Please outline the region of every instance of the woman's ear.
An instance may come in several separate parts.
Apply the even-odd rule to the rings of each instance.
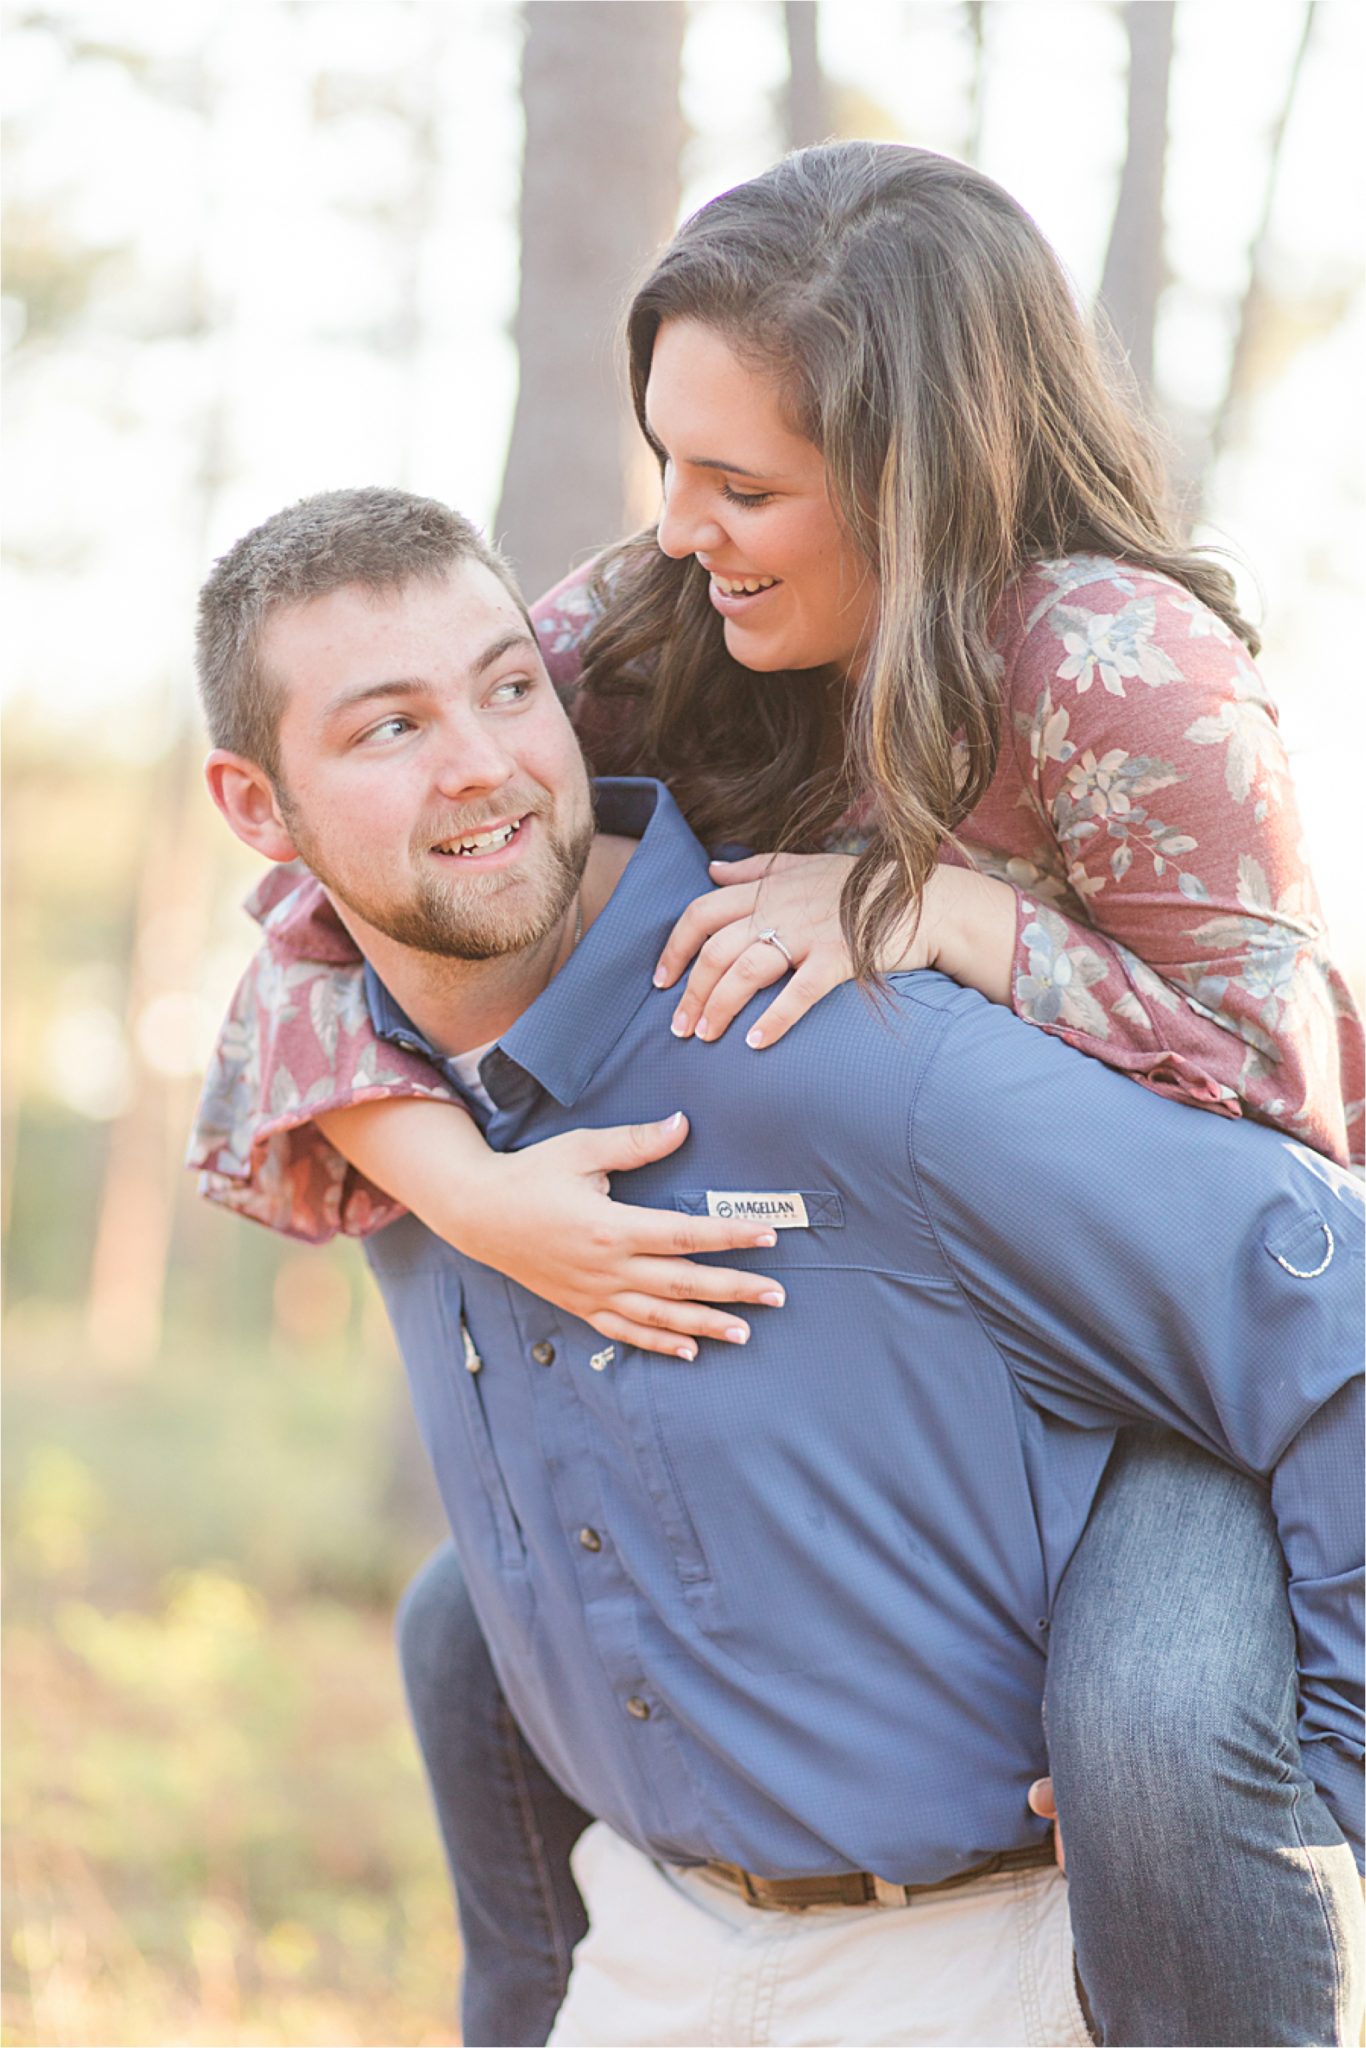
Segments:
[[[281,816],[273,784],[261,765],[225,749],[214,749],[205,760],[205,775],[211,797],[236,836],[270,861],[287,862],[297,858],[297,849]]]

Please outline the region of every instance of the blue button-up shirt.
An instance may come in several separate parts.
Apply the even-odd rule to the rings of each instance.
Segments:
[[[1278,1133],[1167,1102],[939,975],[899,975],[881,1009],[846,985],[759,1056],[743,1045],[744,1019],[713,1046],[671,1037],[672,994],[653,990],[649,973],[676,915],[708,885],[706,856],[664,789],[651,781],[600,783],[600,825],[641,841],[607,905],[558,975],[481,1063],[495,1112],[475,1106],[493,1147],[516,1149],[567,1130],[689,1113],[691,1134],[679,1152],[630,1176],[629,1199],[699,1215],[744,1201],[779,1228],[776,1249],[724,1255],[776,1276],[788,1306],[756,1315],[746,1349],[703,1343],[696,1363],[671,1362],[607,1340],[405,1218],[368,1241],[472,1594],[506,1695],[535,1749],[577,1801],[655,1857],[681,1862],[720,1857],[769,1876],[868,1869],[897,1882],[933,1882],[1038,1834],[1025,1791],[1047,1765],[1040,1713],[1050,1609],[1122,1422],[1156,1419],[1268,1483],[1292,1576],[1306,1761],[1345,1830],[1357,1829],[1360,1730],[1349,1601],[1360,1554],[1360,1386],[1361,1194],[1351,1178]],[[421,1036],[371,973],[371,1014],[383,1034],[417,1043]]]

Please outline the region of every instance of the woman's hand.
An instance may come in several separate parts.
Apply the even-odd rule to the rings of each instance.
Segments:
[[[1046,1777],[1033,1782],[1028,1791],[1027,1802],[1031,1811],[1040,1816],[1050,1819],[1054,1824],[1054,1853],[1058,1868],[1065,1872],[1065,1853],[1051,1777]]]
[[[778,854],[710,864],[717,888],[690,903],[672,930],[654,975],[656,986],[671,987],[695,954],[696,960],[671,1024],[676,1036],[717,1039],[756,993],[791,973],[791,980],[747,1034],[746,1043],[757,1048],[775,1043],[819,999],[853,974],[840,922],[838,905],[854,856]],[[881,968],[888,973],[933,966],[1000,1003],[1007,1004],[1015,938],[1015,890],[970,869],[941,865],[927,883],[918,921],[910,921]],[[783,947],[759,936],[772,928]]]
[[[686,1140],[689,1124],[681,1113],[663,1122],[575,1131],[504,1154],[489,1147],[471,1118],[450,1104],[409,1098],[377,1101],[326,1113],[318,1121],[331,1142],[365,1173],[458,1250],[503,1274],[586,1323],[609,1340],[674,1357],[695,1359],[698,1339],[744,1344],[751,1331],[741,1315],[712,1305],[737,1302],[781,1308],[785,1293],[775,1281],[759,1273],[693,1263],[685,1254],[774,1246],[775,1233],[744,1223],[621,1204],[610,1198],[611,1176],[666,1157]]]

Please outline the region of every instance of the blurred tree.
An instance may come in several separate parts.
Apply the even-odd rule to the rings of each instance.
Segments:
[[[181,1190],[185,1137],[195,1092],[184,1072],[158,1054],[158,1020],[194,982],[207,938],[211,901],[210,822],[197,778],[200,738],[182,711],[175,743],[163,755],[150,778],[127,983],[125,1026],[134,1061],[131,1100],[112,1127],[94,1235],[86,1309],[87,1337],[92,1357],[119,1368],[150,1367],[159,1344],[177,1198]]]
[[[985,0],[963,0],[971,55],[971,67],[969,91],[968,126],[964,154],[969,163],[977,165],[980,161],[986,75],[986,37]]]
[[[784,101],[784,129],[787,149],[797,149],[825,139],[833,132],[829,95],[819,55],[819,18],[816,0],[784,0],[783,14],[789,66]]]
[[[1157,306],[1165,278],[1163,242],[1163,194],[1168,133],[1168,104],[1173,38],[1174,0],[1128,0],[1123,11],[1129,47],[1127,146],[1099,295],[1127,355],[1134,377],[1145,395],[1151,393]]]
[[[1225,449],[1237,426],[1239,416],[1256,382],[1256,361],[1273,306],[1267,274],[1272,237],[1272,219],[1286,133],[1314,27],[1316,10],[1315,0],[1309,0],[1304,9],[1302,29],[1268,146],[1262,201],[1250,251],[1247,283],[1240,307],[1225,390],[1211,426],[1202,469],[1206,471]],[[1334,308],[1339,314],[1347,300]],[[1318,323],[1309,322],[1311,333]]]
[[[683,128],[679,89],[685,7],[680,0],[526,0],[522,77],[525,136],[520,214],[521,284],[515,326],[520,378],[507,464],[495,528],[530,596],[562,577],[574,557],[617,538],[631,520],[631,478],[638,436],[622,391],[612,333],[613,314],[640,263],[671,231],[678,211]]]
[[[92,1356],[119,1369],[151,1367],[159,1347],[178,1200],[182,1194],[184,1141],[196,1091],[177,1047],[160,1041],[177,1005],[195,985],[211,916],[214,829],[199,783],[200,734],[193,701],[180,674],[162,677],[164,749],[150,776],[127,966],[125,1024],[133,1071],[130,1101],[112,1126],[94,1232],[86,1307],[86,1335]],[[209,555],[214,509],[228,460],[230,394],[225,384],[210,386],[194,425],[194,459],[183,514],[197,537],[190,558],[197,565]],[[198,122],[204,150],[207,217],[213,219],[212,165],[217,86],[212,38],[193,63],[164,80],[148,69],[137,53],[100,45],[92,53],[101,62],[116,61],[141,90],[160,91]],[[227,323],[210,285],[212,233],[204,233],[187,274],[185,299],[177,324],[184,339],[201,350],[221,339]]]

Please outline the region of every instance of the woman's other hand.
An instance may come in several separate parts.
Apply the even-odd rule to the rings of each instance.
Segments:
[[[690,903],[674,926],[654,974],[657,987],[671,987],[696,956],[671,1024],[676,1036],[716,1040],[757,992],[791,974],[787,985],[749,1031],[745,1042],[756,1049],[775,1043],[824,995],[853,974],[839,918],[840,897],[855,857],[841,854],[778,854],[710,864],[717,887]],[[940,865],[925,888],[919,920],[908,924],[883,972],[934,967],[1000,1003],[1007,1004],[1015,937],[1016,897],[1013,888],[970,869]],[[783,944],[759,936],[772,929]]]
[[[690,903],[673,928],[655,972],[656,986],[671,987],[695,955],[695,962],[670,1026],[678,1037],[718,1038],[756,993],[792,972],[790,982],[746,1036],[755,1048],[775,1042],[819,999],[853,974],[839,919],[840,896],[854,857],[840,854],[777,854],[709,864],[716,889]],[[778,934],[783,947],[759,936],[770,927]]]

